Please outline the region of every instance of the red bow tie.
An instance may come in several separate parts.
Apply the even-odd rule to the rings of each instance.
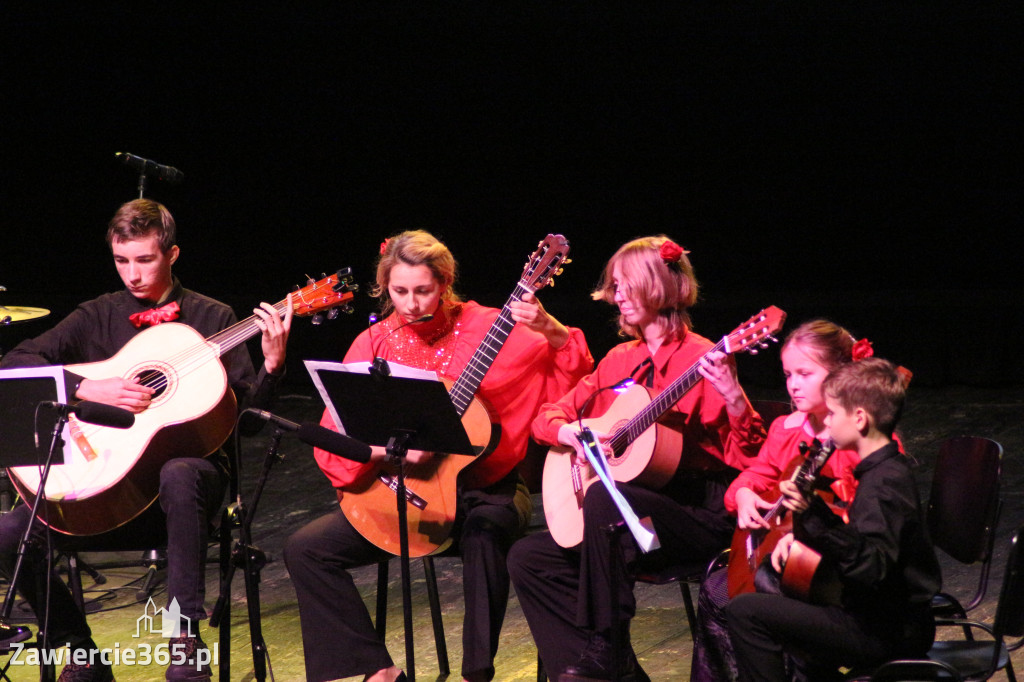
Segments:
[[[177,302],[172,302],[163,306],[132,314],[129,319],[135,327],[140,328],[144,326],[160,324],[160,323],[174,320],[178,318],[180,309]]]

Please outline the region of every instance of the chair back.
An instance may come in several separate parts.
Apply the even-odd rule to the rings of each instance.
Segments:
[[[941,444],[935,468],[927,511],[928,528],[934,545],[961,563],[987,562],[991,555],[1000,505],[999,493],[1000,487],[1002,447],[998,442],[982,437],[960,436],[947,439]]]
[[[1013,536],[1001,589],[993,626],[993,634],[999,640],[1005,637],[1018,638],[1024,636],[1024,546],[1024,524],[1016,530]]]

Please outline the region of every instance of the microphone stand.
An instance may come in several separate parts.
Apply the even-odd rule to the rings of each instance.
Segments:
[[[273,464],[284,459],[278,450],[284,431],[276,425],[264,461],[262,471],[253,494],[251,508],[247,510],[239,490],[231,515],[239,525],[239,538],[231,551],[230,560],[222,578],[220,594],[210,619],[210,626],[216,628],[225,617],[230,602],[232,581],[236,567],[243,567],[255,680],[262,682],[266,679],[269,654],[262,632],[259,588],[260,572],[267,562],[264,552],[252,544],[251,527],[255,512]],[[220,679],[225,681],[230,678],[229,666],[221,662]],[[221,528],[222,534],[227,529]]]
[[[42,498],[44,497],[46,484],[56,452],[63,449],[65,443],[62,436],[63,430],[69,419],[66,411],[58,410],[58,417],[55,423],[47,456],[40,478],[40,483],[36,494],[33,499],[29,521],[20,541],[13,571],[11,575],[0,616],[0,622],[6,623],[10,618],[13,608],[17,583],[22,569],[27,548],[31,540],[31,535]],[[49,637],[45,628],[40,626],[39,645],[41,651],[48,651]],[[52,669],[47,664],[40,664],[40,681],[45,682],[52,677]],[[41,626],[48,622],[48,614],[36,614]],[[48,573],[47,582],[51,579]]]
[[[144,198],[144,194],[146,187],[146,179],[145,166],[140,174],[137,188],[139,192],[139,197],[140,199]]]
[[[405,481],[405,463],[410,441],[415,432],[399,429],[391,436],[385,449],[390,459],[396,466],[397,471],[395,488],[399,534],[400,560],[406,658],[406,675],[410,681],[415,682],[415,669],[412,612],[410,558],[407,519],[408,502]]]

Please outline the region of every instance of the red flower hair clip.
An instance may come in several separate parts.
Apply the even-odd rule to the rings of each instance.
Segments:
[[[690,252],[685,250],[670,239],[666,239],[661,245],[659,251],[660,256],[666,264],[674,263],[678,263],[684,254],[689,254]]]
[[[385,254],[391,238],[385,238],[380,245],[380,251],[379,251],[381,255]]]
[[[865,338],[856,340],[852,348],[852,360],[856,362],[873,356],[874,353],[871,342]]]

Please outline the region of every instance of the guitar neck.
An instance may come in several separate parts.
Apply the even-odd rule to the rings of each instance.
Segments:
[[[219,332],[214,334],[207,338],[207,342],[212,344],[216,347],[218,356],[222,356],[231,350],[259,333],[260,329],[256,322],[258,318],[252,315]],[[283,317],[287,308],[287,298],[272,306],[278,315]]]
[[[608,440],[615,453],[621,453],[637,438],[649,428],[666,412],[703,378],[698,369],[701,361],[697,361],[632,418],[618,429]],[[708,353],[715,351],[725,351],[725,342],[723,338]]]
[[[520,282],[504,306],[457,380],[448,393],[458,413],[461,417],[472,401],[482,381],[512,330],[515,324],[511,316],[510,304],[514,301],[519,301],[529,290]]]

